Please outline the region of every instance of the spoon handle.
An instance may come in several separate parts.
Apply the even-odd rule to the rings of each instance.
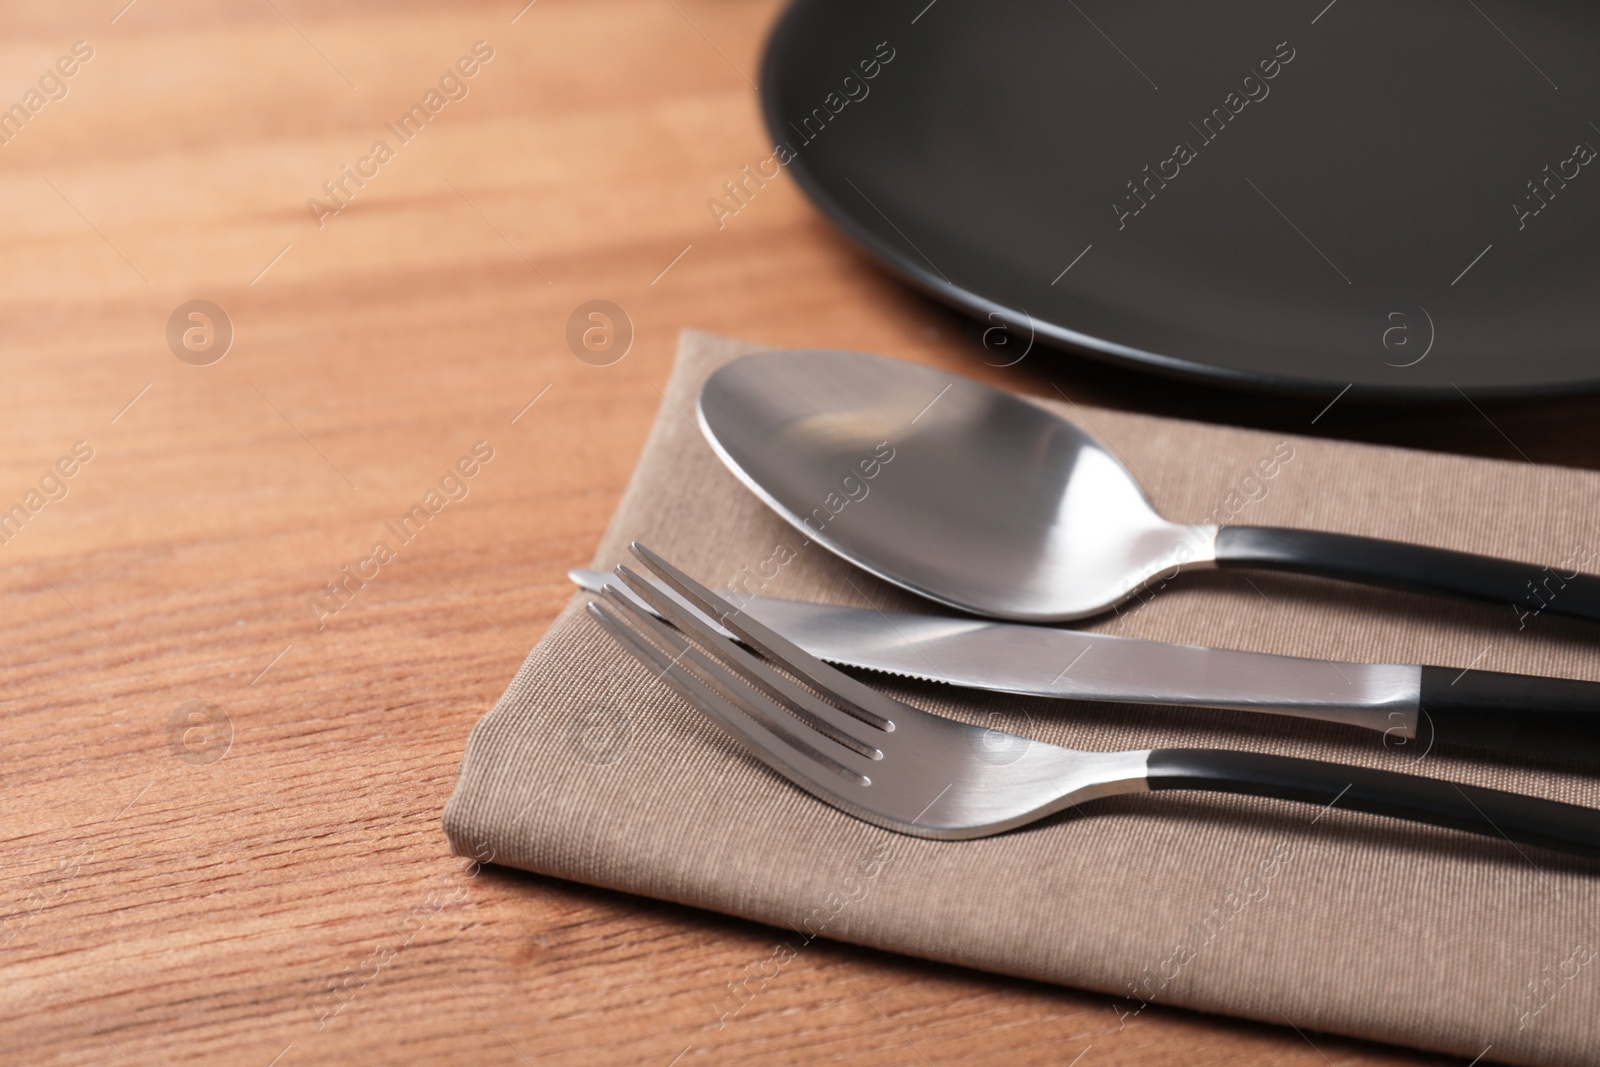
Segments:
[[[1149,753],[1146,776],[1151,791],[1183,789],[1262,796],[1366,812],[1409,821],[1457,829],[1492,837],[1600,859],[1600,810],[1503,791],[1389,771],[1261,753],[1202,749],[1158,749]]]
[[[1509,605],[1521,627],[1544,611],[1600,622],[1600,579],[1563,565],[1543,566],[1448,550],[1353,535],[1273,527],[1225,526],[1217,533],[1215,562],[1220,567],[1243,567],[1293,571],[1437,594],[1450,594]]]

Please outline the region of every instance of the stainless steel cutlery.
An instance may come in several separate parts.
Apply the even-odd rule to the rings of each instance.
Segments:
[[[1600,578],[1580,573],[1574,563],[1549,567],[1345,534],[1281,528],[1174,524],[1157,514],[1121,461],[1077,427],[1035,403],[947,371],[844,350],[760,352],[731,362],[710,375],[699,394],[699,420],[708,440],[736,476],[809,539],[892,583],[949,606],[1000,619],[1059,622],[1100,613],[1179,567],[1248,567],[1290,570],[1497,602],[1524,613],[1539,610],[1600,621]]]
[[[1397,745],[1420,737],[1419,749],[1439,742],[1543,756],[1600,758],[1600,683],[1418,665],[1350,663],[1194,646],[979,619],[887,612],[759,597],[738,598],[740,610],[823,661],[969,688],[1041,697],[1234,709],[1342,723],[1382,733]],[[602,571],[571,571],[573,582],[596,593],[619,581]],[[657,583],[662,595],[675,595]]]
[[[1600,812],[1564,803],[1398,773],[1257,753],[1182,748],[1083,753],[925,713],[866,686],[820,661],[636,543],[633,552],[680,597],[670,597],[623,566],[617,575],[655,614],[610,587],[588,609],[611,636],[752,754],[794,783],[834,806],[884,828],[927,838],[960,839],[1000,833],[1097,797],[1172,789],[1251,794],[1362,811],[1591,856],[1600,856]]]
[[[892,613],[740,595],[737,608],[635,542],[633,552],[655,574],[570,572],[574,581],[601,596],[588,611],[622,646],[769,766],[830,804],[883,827],[924,837],[958,839],[1002,832],[1095,797],[1168,788],[1240,793],[1342,807],[1600,857],[1600,810],[1422,777],[1259,753],[1201,749],[1082,752],[933,715],[879,693],[822,661],[972,688],[1042,697],[1234,709],[1337,722],[1426,747],[1438,742],[1543,756],[1600,758],[1600,683],[1415,665],[1345,663],[1158,642],[1032,625],[1096,615],[1181,567],[1266,567],[1458,595],[1600,620],[1600,577],[1440,549],[1311,530],[1175,524],[1157,514],[1122,463],[1071,423],[1022,398],[930,368],[849,351],[763,352],[727,363],[705,381],[697,407],[704,436],[734,474],[806,538],[898,586],[981,618]]]

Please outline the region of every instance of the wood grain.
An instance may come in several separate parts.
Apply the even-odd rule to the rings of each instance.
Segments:
[[[1120,1029],[1107,998],[816,942],[725,1026],[712,1005],[771,949],[773,930],[646,900],[491,868],[471,877],[449,853],[438,820],[468,733],[569,595],[564,570],[586,562],[638,455],[681,327],[697,326],[779,345],[851,347],[940,363],[1025,388],[1204,418],[1306,429],[1325,399],[1274,400],[1162,381],[1043,353],[1006,373],[986,368],[967,324],[890,283],[834,234],[782,178],[719,229],[704,204],[728,177],[769,154],[751,84],[773,0],[549,0],[472,3],[276,0],[39,0],[0,8],[0,103],[18,100],[78,40],[95,53],[0,151],[0,187],[9,206],[0,262],[0,509],[21,501],[79,440],[94,454],[0,549],[5,611],[0,618],[0,1059],[8,1062],[849,1064],[1438,1063],[1414,1053],[1156,1007]],[[1586,398],[1550,404],[1335,409],[1314,431],[1585,466],[1600,461],[1600,426]],[[479,40],[495,50],[468,86],[320,227],[306,205]],[[479,440],[495,455],[425,529],[321,627],[308,599],[352,565]],[[625,307],[637,334],[624,360],[591,367],[567,349],[568,315],[592,298]],[[220,362],[194,367],[168,350],[168,315],[199,297],[224,308],[236,337]],[[215,709],[209,733],[188,719],[194,701]]]

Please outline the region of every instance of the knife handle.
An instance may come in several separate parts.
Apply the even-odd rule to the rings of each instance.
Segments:
[[[1433,741],[1542,756],[1600,760],[1600,683],[1494,672],[1423,666],[1420,677],[1418,734],[1425,745],[1430,724]]]
[[[1600,622],[1600,578],[1573,570],[1563,574],[1561,566],[1548,567],[1437,548],[1345,534],[1272,527],[1224,526],[1215,537],[1215,561],[1218,567],[1245,567],[1292,571],[1436,594],[1448,594],[1510,605],[1521,624],[1544,611]]]
[[[1269,754],[1203,749],[1159,749],[1148,756],[1148,787],[1153,791],[1183,789],[1262,796],[1359,811],[1439,826],[1600,859],[1600,811],[1562,802],[1394,772]]]

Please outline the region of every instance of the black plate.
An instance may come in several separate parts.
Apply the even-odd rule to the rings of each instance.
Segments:
[[[1015,359],[1036,339],[1156,368],[1283,388],[1418,394],[1563,392],[1600,386],[1600,177],[1600,4],[1493,0],[1076,0],[798,0],[776,27],[763,63],[762,92],[768,126],[790,171],[810,197],[847,234],[909,281],[993,324],[993,349]]]

